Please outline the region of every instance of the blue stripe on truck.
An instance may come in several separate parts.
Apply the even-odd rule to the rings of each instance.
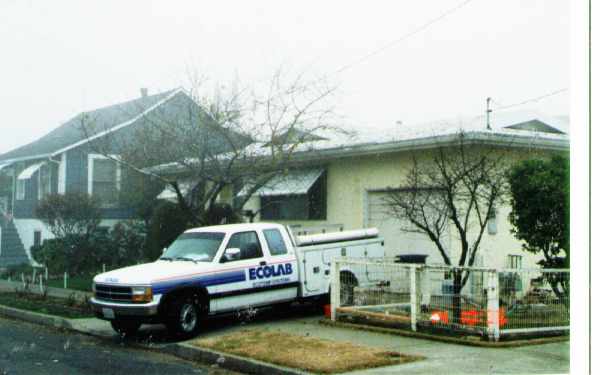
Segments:
[[[175,288],[183,286],[202,286],[206,287],[226,284],[238,282],[242,282],[246,280],[246,274],[244,270],[241,271],[225,272],[207,275],[202,275],[183,279],[171,280],[157,283],[152,285],[153,294],[163,294]]]

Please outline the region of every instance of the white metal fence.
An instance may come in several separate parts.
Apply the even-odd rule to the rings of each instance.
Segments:
[[[569,330],[569,270],[467,268],[396,263],[392,260],[344,259],[335,260],[332,267],[331,314],[333,321],[340,318],[367,323],[424,331],[445,331],[476,334],[498,340],[502,336],[518,334],[534,334]]]

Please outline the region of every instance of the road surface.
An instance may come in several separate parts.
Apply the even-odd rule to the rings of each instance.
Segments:
[[[179,359],[169,355],[133,348],[115,336],[114,340],[104,340],[74,333],[40,326],[18,321],[0,318],[0,375],[35,374],[125,374],[129,375],[142,374],[198,374],[217,375],[236,374],[232,372]]]

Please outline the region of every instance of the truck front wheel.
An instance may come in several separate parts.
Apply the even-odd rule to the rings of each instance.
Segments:
[[[169,317],[167,323],[169,330],[177,335],[187,337],[191,337],[197,334],[200,328],[202,315],[198,300],[192,295],[184,295],[175,299],[170,307]]]
[[[130,337],[136,334],[139,329],[141,325],[141,322],[134,320],[128,320],[119,319],[115,320],[111,320],[111,326],[117,333],[123,337]]]

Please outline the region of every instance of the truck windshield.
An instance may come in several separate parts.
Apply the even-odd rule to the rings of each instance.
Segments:
[[[167,260],[185,260],[207,262],[211,262],[214,258],[225,235],[224,233],[216,232],[196,232],[194,233],[185,233],[179,236],[167,249],[160,259]]]

